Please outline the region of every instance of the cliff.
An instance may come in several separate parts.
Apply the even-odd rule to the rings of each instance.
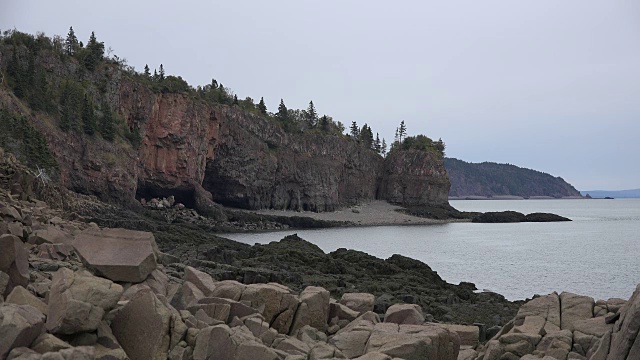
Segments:
[[[0,105],[11,118],[20,118],[41,135],[56,165],[45,168],[50,175],[72,191],[96,196],[103,201],[135,207],[135,199],[175,196],[176,201],[192,207],[213,196],[214,201],[228,206],[252,209],[265,208],[326,211],[378,198],[398,203],[446,203],[446,175],[441,158],[428,153],[396,151],[388,160],[346,135],[313,129],[303,132],[287,132],[275,118],[239,106],[217,103],[179,78],[170,76],[161,83],[107,58],[90,71],[77,56],[68,56],[48,39],[14,32],[10,42],[7,37],[0,44],[0,68],[7,76],[0,87]],[[88,131],[85,121],[86,106],[99,125],[113,117],[116,135],[114,141],[107,141],[106,130]],[[69,121],[66,115],[74,87],[78,89],[78,108]],[[20,146],[8,147],[27,163],[31,154]],[[74,124],[63,132],[65,119]],[[22,141],[13,137],[12,142]]]
[[[558,198],[567,197],[581,197],[580,193],[571,185],[560,177],[555,177],[549,174],[508,164],[500,164],[488,162],[478,163],[469,163],[453,158],[445,158],[444,163],[451,182],[451,189],[449,193],[450,197],[481,196],[489,197],[503,195],[518,196],[525,197],[542,196]]]

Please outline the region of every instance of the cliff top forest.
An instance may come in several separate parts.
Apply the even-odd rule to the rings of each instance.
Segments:
[[[65,132],[83,133],[88,136],[99,136],[108,142],[119,138],[135,147],[139,146],[141,139],[140,129],[127,125],[121,115],[110,105],[107,86],[111,76],[126,76],[157,93],[181,94],[195,100],[210,104],[220,104],[238,108],[267,118],[280,126],[289,134],[304,133],[350,137],[384,157],[392,148],[419,149],[444,154],[444,144],[442,140],[434,141],[423,135],[407,136],[407,130],[403,120],[397,129],[394,141],[390,145],[366,124],[360,126],[353,120],[346,135],[345,126],[328,115],[319,115],[312,100],[306,109],[289,109],[282,98],[276,112],[269,112],[262,97],[257,103],[250,97],[240,98],[228,87],[213,79],[206,85],[193,87],[181,77],[167,74],[162,64],[152,71],[146,64],[142,73],[127,64],[127,60],[114,54],[110,48],[105,51],[105,44],[92,32],[86,44],[79,40],[72,27],[65,38],[57,35],[49,37],[42,33],[31,35],[15,30],[6,30],[0,34],[0,46],[7,63],[1,83],[8,87],[34,111],[47,114],[55,125]],[[4,136],[0,136],[0,145],[9,146],[9,138],[22,137],[31,148],[41,141],[31,130],[18,131],[29,125],[16,114],[2,111]],[[38,145],[40,150],[19,151],[27,155],[23,160],[32,165],[36,159],[39,167],[50,168],[55,166],[44,150],[46,146]],[[63,68],[54,68],[54,58],[63,64]]]

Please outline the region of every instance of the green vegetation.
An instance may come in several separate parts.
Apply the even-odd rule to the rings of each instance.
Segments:
[[[282,98],[277,113],[270,113],[262,96],[257,104],[250,96],[241,100],[231,89],[214,79],[208,85],[192,87],[181,76],[167,75],[165,66],[161,63],[153,72],[147,63],[141,73],[127,64],[126,59],[113,55],[110,49],[105,55],[105,44],[99,41],[95,33],[91,33],[85,47],[71,26],[66,37],[55,36],[50,38],[41,33],[35,36],[13,30],[5,31],[0,38],[0,43],[3,53],[10,55],[6,71],[7,82],[17,97],[26,101],[33,110],[46,112],[54,118],[61,130],[68,132],[83,133],[88,136],[99,136],[108,141],[113,141],[118,137],[125,139],[135,147],[140,145],[141,135],[138,130],[132,130],[115,114],[109,92],[110,80],[115,70],[143,85],[153,92],[181,94],[208,104],[220,104],[239,108],[262,116],[278,124],[288,133],[309,133],[320,136],[348,136],[364,147],[384,156],[387,152],[387,143],[366,123],[360,127],[354,120],[351,126],[349,135],[344,134],[345,126],[328,115],[320,115],[313,101],[309,101],[307,109],[295,109],[287,108]],[[426,138],[406,138],[406,126],[402,120],[396,142],[402,143],[405,148],[444,149],[443,142],[432,142]],[[56,72],[45,68],[42,64],[51,64],[60,61]]]
[[[489,197],[503,195],[519,196],[523,197],[540,196],[560,197],[569,196],[580,196],[579,192],[572,186],[559,177],[555,177],[549,174],[508,164],[500,164],[488,162],[480,163],[469,163],[453,158],[445,158],[445,165],[451,181],[450,196],[482,196]]]
[[[407,136],[407,129],[403,120],[396,130],[394,143],[391,146],[391,150],[399,149],[404,150],[410,150],[412,149],[437,153],[444,156],[446,147],[442,139],[435,141],[424,135]],[[387,148],[385,143],[383,147],[381,144],[381,148]]]
[[[42,169],[49,170],[57,169],[58,166],[53,156],[49,151],[47,141],[29,122],[26,118],[11,113],[6,109],[0,109],[0,147],[7,149],[14,153],[21,162],[34,169],[38,167]]]

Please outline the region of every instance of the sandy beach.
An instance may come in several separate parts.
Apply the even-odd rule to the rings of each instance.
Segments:
[[[342,221],[351,222],[356,225],[361,226],[388,225],[408,225],[431,224],[437,224],[451,222],[451,220],[437,220],[417,217],[409,215],[396,211],[400,206],[390,204],[382,200],[377,200],[351,207],[344,208],[333,212],[323,212],[319,213],[307,211],[277,210],[270,209],[266,210],[250,211],[258,214],[284,216],[301,216],[308,217],[319,220],[332,221]]]

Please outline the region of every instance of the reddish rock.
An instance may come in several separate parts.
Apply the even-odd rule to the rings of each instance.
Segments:
[[[144,281],[147,277],[157,266],[156,260],[157,246],[152,233],[119,229],[99,229],[89,228],[76,236],[73,243],[74,247],[86,266],[95,270],[103,276],[114,281],[134,282],[135,283]]]

